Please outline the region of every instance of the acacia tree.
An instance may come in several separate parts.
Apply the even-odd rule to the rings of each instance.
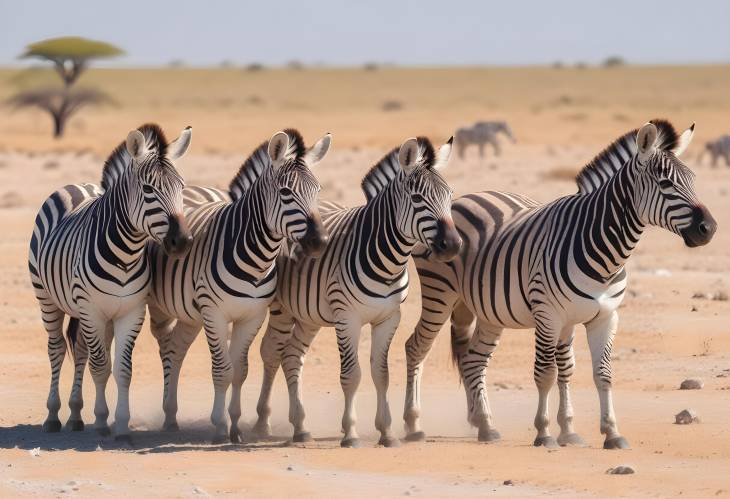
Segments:
[[[7,103],[15,108],[34,107],[44,110],[50,114],[54,123],[54,137],[59,138],[63,135],[66,123],[71,116],[83,106],[111,102],[102,92],[92,89],[72,89],[73,85],[87,68],[91,60],[118,56],[124,53],[121,49],[105,42],[90,40],[78,37],[62,37],[30,44],[20,58],[37,58],[51,63],[63,82],[63,88],[49,87],[23,91],[10,98]]]

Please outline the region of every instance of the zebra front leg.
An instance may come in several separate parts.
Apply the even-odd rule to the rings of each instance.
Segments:
[[[391,425],[392,421],[387,395],[389,382],[388,355],[390,344],[400,322],[401,313],[398,309],[393,315],[381,322],[372,326],[371,339],[371,353],[370,358],[371,374],[377,393],[377,408],[375,422],[375,426],[381,434],[378,444],[387,447],[398,447],[401,443],[392,433]]]
[[[437,335],[450,316],[453,304],[452,296],[439,291],[438,296],[429,296],[428,292],[437,289],[433,287],[427,288],[422,286],[422,296],[423,306],[420,319],[413,333],[406,342],[407,380],[404,413],[404,417],[406,432],[406,441],[412,442],[425,440],[425,433],[421,430],[419,421],[421,410],[421,383],[425,360]]]
[[[226,394],[234,376],[227,343],[229,322],[214,306],[206,306],[203,311],[204,326],[212,363],[212,376],[214,388],[214,402],[211,414],[211,422],[216,427],[212,442],[216,445],[228,441],[228,430],[225,412],[225,404]]]
[[[64,312],[54,305],[48,297],[42,298],[38,297],[43,324],[48,336],[47,350],[51,369],[51,379],[47,403],[48,415],[42,426],[44,432],[58,432],[62,429],[58,414],[61,404],[59,389],[60,372],[65,357],[67,348],[63,333]]]
[[[547,324],[545,320],[537,317],[537,326],[535,331],[536,343],[534,370],[534,378],[538,391],[539,401],[534,423],[537,433],[533,446],[544,446],[550,448],[559,447],[556,439],[550,435],[549,424],[549,407],[548,400],[549,394],[556,380],[557,374],[556,357],[555,357],[557,341],[562,327],[556,327]]]
[[[74,378],[71,395],[69,400],[70,416],[66,424],[67,429],[73,431],[83,431],[85,427],[81,414],[83,406],[83,392],[82,394],[84,372],[88,358],[88,350],[84,339],[78,330],[71,332],[71,327],[78,328],[80,324],[78,320],[72,319],[76,323],[70,323],[68,336],[75,335],[74,348]]]
[[[248,320],[235,322],[233,325],[229,353],[233,366],[232,393],[229,405],[230,427],[230,440],[234,443],[239,443],[243,440],[238,424],[241,414],[241,390],[248,373],[248,354],[251,343],[261,327],[266,315],[266,307],[262,309],[256,316]]]
[[[273,302],[269,310],[269,320],[266,331],[261,343],[260,352],[263,363],[263,379],[257,407],[258,418],[253,430],[254,434],[261,438],[265,438],[271,436],[271,429],[269,420],[271,412],[270,402],[272,389],[276,374],[281,364],[284,348],[291,337],[294,324],[293,318],[283,310],[279,302]]]
[[[102,436],[107,436],[111,433],[107,422],[109,414],[105,390],[111,371],[111,366],[109,349],[107,344],[108,340],[107,327],[109,322],[101,315],[93,311],[82,310],[80,316],[80,329],[88,351],[89,359],[89,369],[95,385],[95,401],[94,410],[95,418],[94,429]]]
[[[559,407],[557,418],[561,431],[557,439],[558,444],[562,446],[577,446],[582,447],[586,446],[584,440],[574,431],[573,424],[574,413],[571,399],[569,386],[570,378],[574,371],[575,361],[573,348],[574,328],[572,325],[563,329],[556,350],[556,360],[558,372],[558,386],[560,397]]]
[[[361,325],[359,321],[354,319],[345,319],[337,322],[336,327],[337,342],[340,355],[340,381],[344,396],[345,406],[342,421],[342,427],[344,436],[341,442],[341,447],[360,447],[360,442],[356,427],[357,419],[355,405],[356,394],[361,378],[361,372],[358,355],[358,350]]]
[[[145,316],[145,304],[141,305],[131,310],[126,314],[114,320],[114,348],[113,373],[117,388],[117,403],[115,413],[115,440],[124,442],[131,443],[129,424],[130,417],[129,398],[129,391],[132,375],[132,355],[135,342],[143,324]]]
[[[467,395],[468,417],[469,423],[478,428],[478,441],[483,442],[494,442],[501,438],[500,434],[494,427],[492,414],[488,399],[486,378],[489,362],[501,339],[502,328],[492,326],[484,323],[478,322],[475,330],[464,352],[458,355],[459,368]],[[458,345],[453,349],[458,352]],[[458,307],[454,314],[455,317],[458,311]]]
[[[604,316],[600,316],[585,324],[588,342],[592,360],[593,376],[600,400],[600,432],[606,436],[604,443],[604,449],[626,449],[630,447],[628,441],[619,433],[612,401],[612,382],[611,359],[612,342],[618,326],[618,313],[614,311]]]
[[[289,410],[289,420],[293,427],[293,442],[306,442],[312,440],[311,434],[304,428],[305,413],[302,402],[301,379],[304,359],[311,343],[319,330],[316,326],[305,325],[298,322],[295,325],[290,339],[284,347],[282,359],[282,368],[286,378],[290,401]]]
[[[168,326],[174,321],[158,322],[156,327],[153,319],[151,328],[158,341],[160,356],[163,368],[163,409],[165,416],[163,431],[176,431],[180,429],[177,421],[178,403],[177,397],[180,373],[183,361],[189,348],[199,333],[201,328],[200,324],[192,324],[176,321],[171,331]]]

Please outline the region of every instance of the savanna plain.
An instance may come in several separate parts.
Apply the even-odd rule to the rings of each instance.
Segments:
[[[188,497],[252,495],[313,497],[432,496],[608,496],[669,497],[730,496],[730,232],[730,168],[699,157],[704,142],[730,130],[730,66],[685,67],[404,69],[393,68],[276,70],[204,69],[90,70],[79,83],[99,87],[111,96],[114,104],[85,110],[71,120],[63,140],[51,139],[51,119],[38,111],[0,111],[0,496],[163,496]],[[333,147],[316,172],[323,186],[321,197],[350,205],[364,203],[359,180],[380,157],[408,137],[422,134],[441,144],[460,126],[484,119],[508,120],[517,139],[496,157],[489,148],[483,160],[471,149],[463,160],[454,155],[444,174],[457,196],[482,189],[519,192],[542,202],[575,192],[574,174],[615,138],[655,117],[667,118],[682,130],[696,121],[696,135],[683,160],[696,172],[696,192],[720,224],[714,240],[705,247],[689,250],[678,236],[656,229],[648,230],[628,264],[629,286],[613,351],[614,397],[620,427],[632,450],[603,451],[589,353],[581,327],[576,338],[576,372],[572,380],[576,428],[589,447],[548,449],[532,447],[537,394],[532,380],[533,332],[506,330],[488,371],[490,399],[501,442],[478,444],[475,430],[467,425],[464,391],[450,362],[448,329],[442,331],[427,362],[423,383],[423,424],[428,441],[389,449],[376,447],[374,388],[369,377],[369,334],[361,335],[362,382],[358,402],[359,429],[365,445],[359,449],[339,449],[342,402],[335,331],[322,329],[305,362],[304,399],[314,443],[290,445],[286,386],[280,374],[275,385],[272,440],[211,446],[212,428],[208,420],[213,397],[209,354],[202,334],[190,350],[181,375],[179,433],[162,433],[162,372],[155,342],[146,325],[135,347],[131,402],[134,447],[128,448],[96,435],[92,428],[93,384],[87,373],[84,393],[86,432],[41,433],[50,373],[45,334],[28,277],[27,250],[36,211],[47,195],[65,183],[99,182],[103,160],[131,129],[149,120],[159,123],[172,139],[186,124],[193,127],[192,147],[178,165],[188,184],[225,187],[252,149],[281,128],[296,127],[310,143],[327,131],[333,133]],[[395,428],[400,428],[405,386],[404,344],[418,320],[420,305],[417,277],[412,271],[412,286],[390,354],[390,398]],[[260,379],[259,337],[250,352],[251,370],[243,389],[244,422],[253,423]],[[23,85],[28,73],[0,69],[0,101]],[[676,426],[673,415],[690,407],[699,414],[700,423]],[[69,395],[73,364],[67,358],[61,375],[62,399]],[[702,390],[679,390],[680,382],[689,376],[703,379]],[[622,464],[634,467],[635,475],[608,475],[605,470]],[[116,402],[113,380],[108,387],[110,407]],[[554,433],[557,395],[550,399]]]

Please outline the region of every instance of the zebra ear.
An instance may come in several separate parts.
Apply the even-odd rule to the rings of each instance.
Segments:
[[[180,136],[169,144],[167,150],[167,155],[170,159],[174,160],[179,158],[183,156],[187,150],[189,146],[191,141],[192,129],[189,125],[181,132]]]
[[[331,143],[331,134],[327,133],[309,149],[305,152],[304,159],[308,166],[311,167],[323,159],[329,150]]]
[[[638,155],[641,163],[654,153],[656,140],[658,135],[658,131],[655,125],[651,123],[647,123],[638,130],[636,141],[637,141]]]
[[[398,160],[402,168],[406,174],[410,174],[413,170],[417,162],[419,149],[417,139],[415,138],[408,138],[401,146],[398,155]]]
[[[685,151],[690,144],[692,140],[694,132],[695,124],[696,123],[692,123],[692,125],[680,135],[677,146],[671,151],[678,157]]]
[[[140,131],[135,129],[130,132],[127,137],[126,142],[126,148],[128,152],[132,158],[137,159],[143,156],[147,151],[146,151],[144,135]]]
[[[273,135],[269,142],[268,149],[268,153],[272,166],[274,170],[278,169],[284,162],[289,144],[289,135],[283,131],[279,131]]]
[[[433,168],[437,170],[440,170],[446,167],[450,158],[451,152],[452,152],[453,136],[444,144],[440,147]]]

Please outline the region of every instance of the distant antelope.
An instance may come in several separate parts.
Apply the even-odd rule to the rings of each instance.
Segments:
[[[694,125],[680,135],[667,121],[655,120],[619,138],[583,169],[577,177],[578,192],[542,205],[520,195],[501,192],[483,192],[465,195],[453,203],[453,218],[465,245],[459,256],[450,263],[439,262],[425,254],[414,255],[422,290],[422,310],[420,320],[406,345],[407,381],[404,417],[410,441],[425,438],[419,426],[423,363],[438,332],[447,321],[451,322],[452,350],[466,390],[469,422],[479,428],[479,441],[498,440],[487,398],[486,371],[504,328],[521,329],[535,328],[534,378],[540,398],[534,422],[537,432],[534,446],[583,445],[583,440],[574,432],[569,383],[574,370],[573,338],[575,324],[585,324],[592,363],[593,377],[600,401],[600,431],[605,435],[604,448],[628,448],[628,442],[620,435],[612,399],[611,349],[618,324],[618,311],[628,283],[625,265],[648,226],[659,226],[682,237],[688,248],[709,244],[717,228],[716,222],[694,192],[694,173],[678,158],[692,139]],[[548,395],[557,379],[560,397],[557,419],[561,430],[556,442],[549,429]]]
[[[730,135],[723,135],[715,140],[707,142],[703,151],[698,158],[698,161],[704,157],[706,153],[710,154],[712,161],[712,166],[717,167],[717,161],[720,157],[724,158],[726,165],[730,167]]]
[[[490,144],[494,148],[495,155],[499,156],[501,153],[501,148],[498,141],[498,135],[501,133],[507,136],[513,144],[516,141],[508,124],[504,121],[480,121],[475,123],[472,127],[464,127],[457,129],[454,138],[455,144],[459,158],[463,158],[466,148],[473,144],[478,146],[480,158],[484,158],[484,149],[486,144]]]
[[[66,350],[62,329],[65,314],[70,316],[67,334],[75,359],[74,383],[69,404],[72,413],[67,424],[69,430],[84,430],[81,412],[83,404],[81,386],[87,358],[96,388],[95,427],[101,434],[109,434],[105,389],[111,371],[110,342],[115,339],[113,370],[118,392],[115,420],[116,440],[129,440],[129,389],[132,373],[132,349],[145,317],[145,306],[151,274],[145,254],[146,243],[152,239],[168,253],[177,255],[187,251],[191,238],[183,215],[183,180],[173,163],[187,151],[192,129],[186,128],[178,139],[169,144],[157,125],[145,125],[129,133],[127,140],[115,149],[105,164],[100,188],[91,184],[68,185],[52,194],[44,203],[36,218],[30,245],[29,266],[31,279],[48,336],[48,353],[51,364],[51,384],[47,404],[48,416],[43,425],[43,431],[56,432],[62,428],[57,414],[61,405],[58,388],[60,371]],[[76,338],[80,327],[81,338]]]

